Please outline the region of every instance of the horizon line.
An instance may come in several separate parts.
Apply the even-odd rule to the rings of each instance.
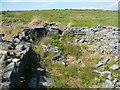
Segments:
[[[92,9],[86,8],[82,9],[84,8],[69,8],[71,9],[65,8],[67,9],[64,8],[62,9],[30,9],[18,10],[0,10],[1,11],[36,11],[49,10],[79,10],[77,11],[84,10],[98,10],[102,11],[100,10],[107,11],[119,11],[119,9],[115,9],[117,10],[113,9],[106,9],[94,8],[93,9],[91,8]]]

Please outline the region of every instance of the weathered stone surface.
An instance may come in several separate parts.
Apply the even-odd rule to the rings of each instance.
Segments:
[[[8,71],[13,71],[15,66],[15,64],[16,63],[12,62],[6,66],[4,70],[5,72]]]
[[[10,88],[10,82],[3,82],[5,83],[1,83],[1,90],[8,90],[6,89]]]
[[[115,64],[113,65],[108,69],[116,70],[120,69],[120,66]]]
[[[109,80],[105,80],[105,82],[101,85],[105,88],[113,88],[114,87],[113,83]]]
[[[14,71],[8,71],[4,73],[3,76],[3,80],[4,80],[7,81],[5,80],[10,81],[10,78],[13,72]]]
[[[43,37],[47,35],[47,31],[44,26],[39,26],[35,27],[35,33],[37,37]]]
[[[39,86],[50,86],[54,84],[54,80],[51,79],[44,76],[40,77],[40,79],[38,85]]]
[[[108,64],[106,63],[111,59],[107,57],[103,59],[100,61],[104,64]]]
[[[101,72],[97,70],[93,70],[93,72],[97,73],[101,73]]]
[[[12,48],[13,47],[13,43],[9,41],[5,41],[5,40],[1,42],[0,43],[0,48],[6,48],[4,47],[8,48]]]
[[[59,26],[52,26],[51,29],[55,30],[59,30]]]
[[[117,81],[116,86],[120,88],[120,82],[118,82]]]
[[[16,38],[12,41],[19,43],[20,43],[21,40],[18,38]]]
[[[112,76],[112,73],[108,71],[103,71],[100,73],[102,76],[106,76],[108,79],[112,79],[111,74]]]
[[[8,52],[9,51],[1,50],[0,49],[0,54],[7,54]]]
[[[24,48],[25,50],[24,45],[18,45],[14,48],[16,48],[16,50],[24,50]]]
[[[55,53],[52,59],[53,60],[57,60],[61,57],[62,53],[60,52],[56,52],[58,53]]]
[[[112,82],[114,85],[118,82],[118,79],[116,77]]]
[[[16,58],[12,59],[12,62],[17,62],[21,60],[19,59]]]
[[[81,39],[78,43],[84,43],[85,41],[85,39]]]
[[[97,65],[96,63],[94,66],[98,67],[103,66],[103,64],[100,60]]]

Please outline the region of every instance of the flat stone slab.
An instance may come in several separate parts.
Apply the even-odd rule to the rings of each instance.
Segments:
[[[17,50],[24,50],[24,45],[18,45],[14,48]]]
[[[102,84],[103,88],[113,88],[114,86],[114,84],[109,80],[104,80],[106,81]]]
[[[0,49],[0,54],[7,54],[8,52],[9,51],[1,50]]]
[[[12,62],[17,62],[21,60],[19,59],[16,58],[12,59]]]
[[[10,79],[11,75],[13,71],[7,71],[9,72],[5,72],[3,75],[3,78],[6,79]]]
[[[4,70],[5,72],[9,71],[13,71],[15,66],[15,64],[16,63],[12,62],[6,66]]]
[[[103,59],[100,61],[104,64],[108,64],[106,63],[111,59],[107,57]]]
[[[97,65],[96,63],[94,66],[97,67],[103,66],[103,64],[100,60]]]
[[[51,86],[54,82],[55,81],[50,78],[48,78],[44,76],[40,77],[40,79],[38,85],[39,86]]]
[[[108,79],[112,79],[111,75],[113,74],[109,71],[103,71],[100,73],[102,76],[106,76]]]
[[[113,65],[108,69],[116,70],[120,69],[120,66],[115,64]]]
[[[13,43],[9,41],[2,41],[1,43],[0,41],[0,45],[1,49],[3,47],[9,47],[13,46]]]

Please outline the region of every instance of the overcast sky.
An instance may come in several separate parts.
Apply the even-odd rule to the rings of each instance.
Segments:
[[[120,0],[2,0],[2,2],[0,2],[0,3],[2,7],[0,7],[0,10],[3,10],[1,11],[6,10],[34,10],[38,9],[36,10],[51,9],[67,9],[65,8],[69,9],[73,8],[82,9],[96,9],[111,10],[118,10],[118,1]]]

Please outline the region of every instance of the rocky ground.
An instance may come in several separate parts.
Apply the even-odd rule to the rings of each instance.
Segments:
[[[18,82],[20,82],[22,77],[24,79],[23,74],[26,66],[30,59],[30,58],[34,59],[33,58],[29,53],[31,53],[32,48],[37,47],[34,43],[38,38],[48,37],[53,36],[57,34],[60,37],[56,39],[58,42],[63,40],[65,34],[66,35],[74,38],[73,39],[67,41],[66,43],[76,45],[87,45],[89,50],[94,51],[92,52],[97,52],[100,54],[105,54],[106,56],[102,58],[100,58],[98,62],[93,64],[93,67],[97,68],[92,72],[98,74],[102,77],[103,75],[105,78],[101,84],[101,87],[106,88],[120,88],[119,71],[120,71],[119,58],[119,42],[120,44],[119,35],[120,30],[116,27],[110,26],[105,26],[99,25],[95,27],[90,28],[88,27],[69,27],[61,28],[56,25],[52,25],[54,24],[49,22],[47,26],[39,26],[32,29],[25,29],[21,32],[19,34],[13,35],[10,39],[10,41],[2,40],[3,35],[5,34],[0,34],[0,65],[1,63],[0,70],[0,88],[13,87],[19,86]],[[54,80],[46,76],[46,70],[40,66],[39,65],[37,66],[33,65],[33,70],[31,69],[33,71],[31,77],[32,78],[26,81],[28,82],[26,86],[32,88],[41,87],[41,86],[45,87],[53,85],[55,82]],[[50,43],[46,43],[48,44],[42,44],[42,53],[45,53],[38,58],[44,59],[46,51],[47,52],[52,52],[51,64],[53,64],[57,62],[61,62],[65,67],[69,66],[68,62],[71,62],[70,57],[69,58],[63,54],[66,52],[62,52],[57,45],[53,45]],[[72,62],[75,63],[75,62],[76,61]],[[73,37],[78,37],[76,38]]]

